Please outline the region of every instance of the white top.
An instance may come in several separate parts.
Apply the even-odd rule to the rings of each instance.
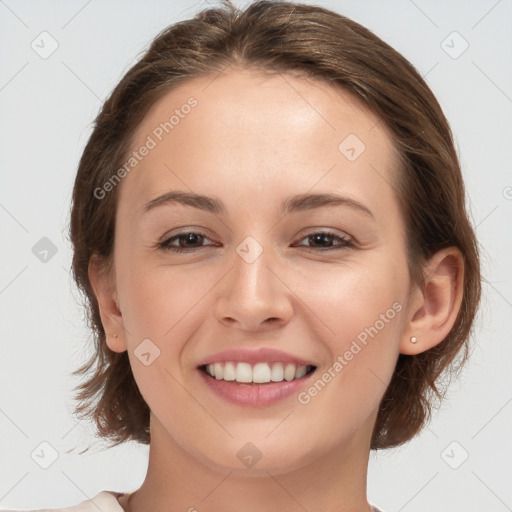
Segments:
[[[29,510],[25,510],[22,512],[97,512],[101,509],[101,512],[124,512],[117,499],[118,497],[123,495],[125,493],[110,491],[103,491],[90,500],[85,500],[76,505],[70,507],[49,509]],[[0,512],[19,512],[19,510],[10,510],[0,509]]]
[[[90,500],[85,500],[74,506],[62,508],[31,510],[25,510],[22,512],[98,512],[98,508],[102,512],[124,512],[117,499],[126,493],[111,491],[102,491],[97,496]],[[383,512],[378,508],[372,505],[372,512]],[[20,511],[14,510],[0,509],[0,512],[18,512]]]

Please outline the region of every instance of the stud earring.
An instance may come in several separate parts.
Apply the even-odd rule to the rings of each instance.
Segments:
[[[116,334],[111,335],[115,338],[116,338],[119,336]]]
[[[414,336],[410,338],[410,342],[414,344],[417,343],[417,338]]]

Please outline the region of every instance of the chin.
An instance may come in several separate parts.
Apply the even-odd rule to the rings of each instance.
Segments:
[[[246,477],[268,477],[269,473],[275,475],[291,472],[297,470],[318,458],[318,452],[313,450],[309,452],[303,451],[305,446],[287,446],[282,443],[277,447],[275,442],[271,443],[261,440],[255,443],[248,441],[232,441],[233,450],[229,449],[230,444],[224,444],[219,451],[211,451],[201,454],[200,461],[215,471],[226,473],[230,472],[236,475]]]

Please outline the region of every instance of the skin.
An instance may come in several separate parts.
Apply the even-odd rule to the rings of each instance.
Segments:
[[[366,494],[366,478],[370,441],[379,403],[390,380],[399,353],[417,354],[441,342],[453,326],[462,298],[463,262],[458,249],[448,247],[428,261],[429,279],[423,291],[411,284],[406,260],[404,226],[393,186],[397,170],[392,138],[380,121],[349,93],[311,79],[230,68],[217,77],[196,78],[171,91],[151,108],[138,129],[133,148],[139,148],[154,129],[193,95],[199,103],[120,183],[114,251],[115,276],[103,273],[98,261],[92,258],[89,270],[111,351],[128,352],[135,380],[151,411],[151,438],[148,473],[140,489],[118,500],[125,510],[209,511],[316,511],[357,512],[369,510]],[[315,363],[320,377],[367,327],[371,326],[396,303],[403,307],[308,404],[300,404],[296,395],[271,406],[256,408],[233,405],[213,394],[203,383],[196,367],[202,357],[233,347],[276,347]],[[331,206],[283,215],[278,211],[282,201],[293,194],[334,192],[356,200],[372,210],[373,218],[347,206]],[[144,204],[171,189],[221,198],[228,212],[216,215],[188,206],[169,204],[143,214]],[[181,254],[154,248],[158,241],[186,231],[205,233],[206,239],[187,243],[196,251]],[[355,241],[357,245],[321,253],[323,247],[338,246],[338,239],[311,240],[308,236],[326,229]],[[352,162],[337,147],[351,133],[365,143],[365,150]],[[250,235],[264,251],[250,264],[235,249]],[[133,352],[147,337],[161,353],[146,367]],[[249,469],[238,459],[237,452],[249,441],[261,452],[261,459]]]

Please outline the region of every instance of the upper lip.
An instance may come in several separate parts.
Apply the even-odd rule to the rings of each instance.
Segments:
[[[257,349],[236,348],[223,351],[204,358],[197,366],[202,366],[219,362],[226,362],[230,361],[239,362],[246,362],[252,364],[263,362],[278,362],[289,363],[297,365],[314,366],[313,363],[301,358],[283,351],[273,348],[261,347]]]

